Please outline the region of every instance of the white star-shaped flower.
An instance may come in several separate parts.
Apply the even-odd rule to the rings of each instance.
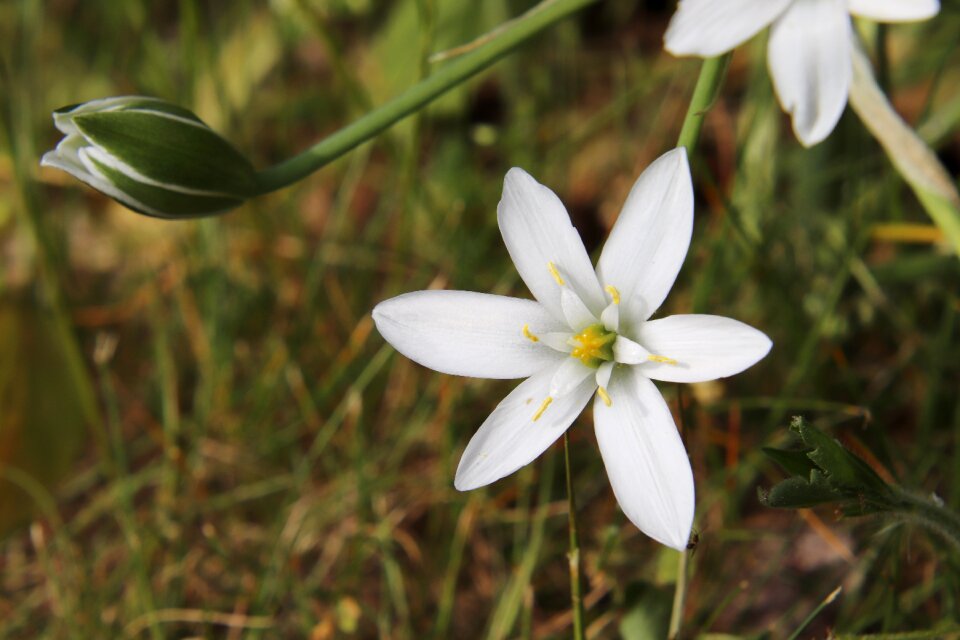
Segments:
[[[372,312],[378,330],[398,351],[422,365],[449,374],[495,379],[527,378],[497,406],[468,444],[456,472],[455,487],[461,491],[485,486],[530,463],[561,436],[594,395],[594,423],[601,454],[617,500],[628,518],[647,535],[672,548],[683,549],[688,542],[694,511],[694,487],[690,463],[668,406],[652,381],[699,382],[725,377],[742,371],[766,355],[772,344],[765,334],[736,320],[710,315],[677,315],[649,321],[671,289],[689,247],[693,221],[693,193],[686,153],[681,147],[660,157],[637,179],[594,269],[581,240],[559,198],[521,169],[511,169],[506,176],[497,219],[509,254],[536,301],[465,291],[418,291],[381,302]]]
[[[771,26],[768,48],[768,65],[775,89],[783,109],[792,115],[794,132],[805,146],[815,145],[827,137],[838,123],[846,105],[852,77],[852,47],[856,47],[850,14],[882,22],[899,22],[923,20],[936,15],[939,10],[939,0],[681,0],[665,35],[665,48],[675,55],[716,56],[731,50],[751,38],[765,27]]]

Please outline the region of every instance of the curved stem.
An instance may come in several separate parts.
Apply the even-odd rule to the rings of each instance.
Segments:
[[[939,499],[918,495],[902,490],[899,497],[901,508],[896,510],[905,520],[914,522],[939,534],[943,539],[951,544],[956,550],[960,551],[960,515],[946,507]]]
[[[723,81],[732,54],[728,53],[720,56],[704,60],[680,133],[677,146],[686,148],[689,155],[698,139],[705,115],[715,101]]]
[[[576,515],[575,500],[573,490],[570,460],[569,433],[564,431],[564,458],[566,478],[566,487],[568,499],[569,529],[569,546],[568,557],[571,586],[571,605],[573,622],[573,640],[584,640],[584,614],[580,575],[581,571],[580,553]]]
[[[518,46],[544,29],[596,0],[544,0],[483,44],[456,58],[399,96],[338,131],[296,156],[258,174],[258,192],[262,194],[285,187],[305,177],[423,107],[436,98],[492,64]]]

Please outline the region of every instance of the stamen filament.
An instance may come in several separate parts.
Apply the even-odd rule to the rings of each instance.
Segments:
[[[535,414],[532,419],[535,422],[540,419],[540,418],[550,405],[553,401],[552,397],[548,396],[542,403]]]
[[[539,337],[532,333],[529,328],[529,324],[524,324],[522,331],[523,335],[533,343],[539,342]]]
[[[606,406],[609,407],[612,405],[612,401],[607,391],[603,386],[598,386],[597,393]]]
[[[671,365],[678,365],[678,361],[672,358],[660,355],[649,355],[648,360],[653,362]]]
[[[617,288],[612,285],[606,285],[605,290],[610,294],[613,304],[618,305],[620,304],[621,298],[620,293]]]
[[[552,276],[559,286],[564,286],[565,282],[561,276],[554,262],[550,261],[547,266]]]

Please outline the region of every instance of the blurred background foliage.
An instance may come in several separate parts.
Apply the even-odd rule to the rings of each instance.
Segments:
[[[58,140],[49,113],[59,106],[109,95],[153,94],[190,107],[263,167],[291,155],[430,73],[429,55],[470,40],[531,6],[530,0],[325,0],[221,1],[8,0],[0,5],[0,523],[0,638],[442,638],[563,637],[569,634],[565,498],[556,448],[518,474],[466,495],[452,488],[453,471],[466,441],[512,384],[441,376],[397,356],[374,331],[369,311],[376,302],[404,291],[443,287],[527,295],[500,240],[494,216],[503,174],[519,164],[559,193],[590,251],[598,249],[639,171],[675,142],[700,63],[670,58],[660,47],[673,2],[605,0],[552,28],[475,80],[296,186],[253,201],[223,218],[171,223],[138,216],[54,170],[38,169],[39,155]],[[801,637],[928,630],[908,637],[947,637],[960,616],[959,557],[922,530],[882,520],[841,520],[832,509],[781,511],[760,506],[756,493],[784,476],[760,451],[786,442],[789,416],[801,413],[870,462],[879,473],[960,508],[960,265],[860,123],[848,113],[828,142],[806,151],[796,143],[770,89],[762,36],[736,52],[721,98],[710,113],[693,163],[698,202],[693,246],[663,313],[709,312],[741,319],[768,332],[776,345],[767,360],[731,380],[684,388],[661,384],[679,419],[697,479],[697,547],[692,555],[682,637],[791,637],[814,612]],[[585,413],[571,430],[592,637],[662,638],[676,581],[677,554],[640,535],[617,510]],[[940,17],[925,24],[862,29],[893,102],[936,148],[953,176],[960,166],[960,1],[945,0]],[[817,610],[838,586],[839,598]]]

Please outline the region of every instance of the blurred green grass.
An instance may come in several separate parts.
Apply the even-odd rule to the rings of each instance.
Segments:
[[[556,27],[433,107],[290,189],[256,200],[224,218],[171,224],[136,216],[58,173],[38,170],[38,157],[58,139],[48,113],[65,104],[113,94],[151,93],[189,106],[263,166],[283,159],[429,73],[428,55],[471,39],[531,5],[527,2],[456,3],[451,0],[302,0],[175,3],[17,0],[0,6],[0,106],[0,282],[5,328],[0,340],[0,463],[3,505],[34,504],[17,518],[7,514],[0,549],[0,638],[205,637],[545,638],[569,635],[565,500],[557,449],[516,475],[468,495],[453,491],[453,470],[470,435],[512,385],[438,375],[397,356],[374,331],[368,312],[376,302],[405,291],[441,287],[527,295],[500,241],[494,214],[503,174],[521,165],[562,197],[591,252],[600,246],[637,174],[675,141],[699,63],[669,58],[659,46],[671,9],[662,2],[607,1]],[[759,40],[737,52],[720,102],[710,112],[694,165],[698,202],[694,244],[663,314],[694,311],[732,316],[762,328],[775,340],[771,356],[736,379],[682,390],[661,385],[681,420],[697,483],[697,546],[684,618],[684,636],[788,637],[837,585],[845,589],[801,637],[920,630],[960,620],[957,558],[920,530],[884,522],[837,521],[832,512],[774,512],[758,505],[755,490],[781,477],[758,451],[785,439],[788,416],[800,412],[872,456],[902,481],[960,508],[959,262],[934,242],[922,210],[857,121],[849,113],[827,143],[806,151],[795,142],[771,92]],[[617,510],[585,414],[572,430],[592,637],[655,633],[676,576],[676,554],[643,537]],[[954,176],[959,168],[960,3],[948,1],[930,24],[888,28],[889,89],[902,113],[937,140],[938,150]],[[33,463],[18,440],[33,440]],[[27,328],[43,345],[24,342]]]

